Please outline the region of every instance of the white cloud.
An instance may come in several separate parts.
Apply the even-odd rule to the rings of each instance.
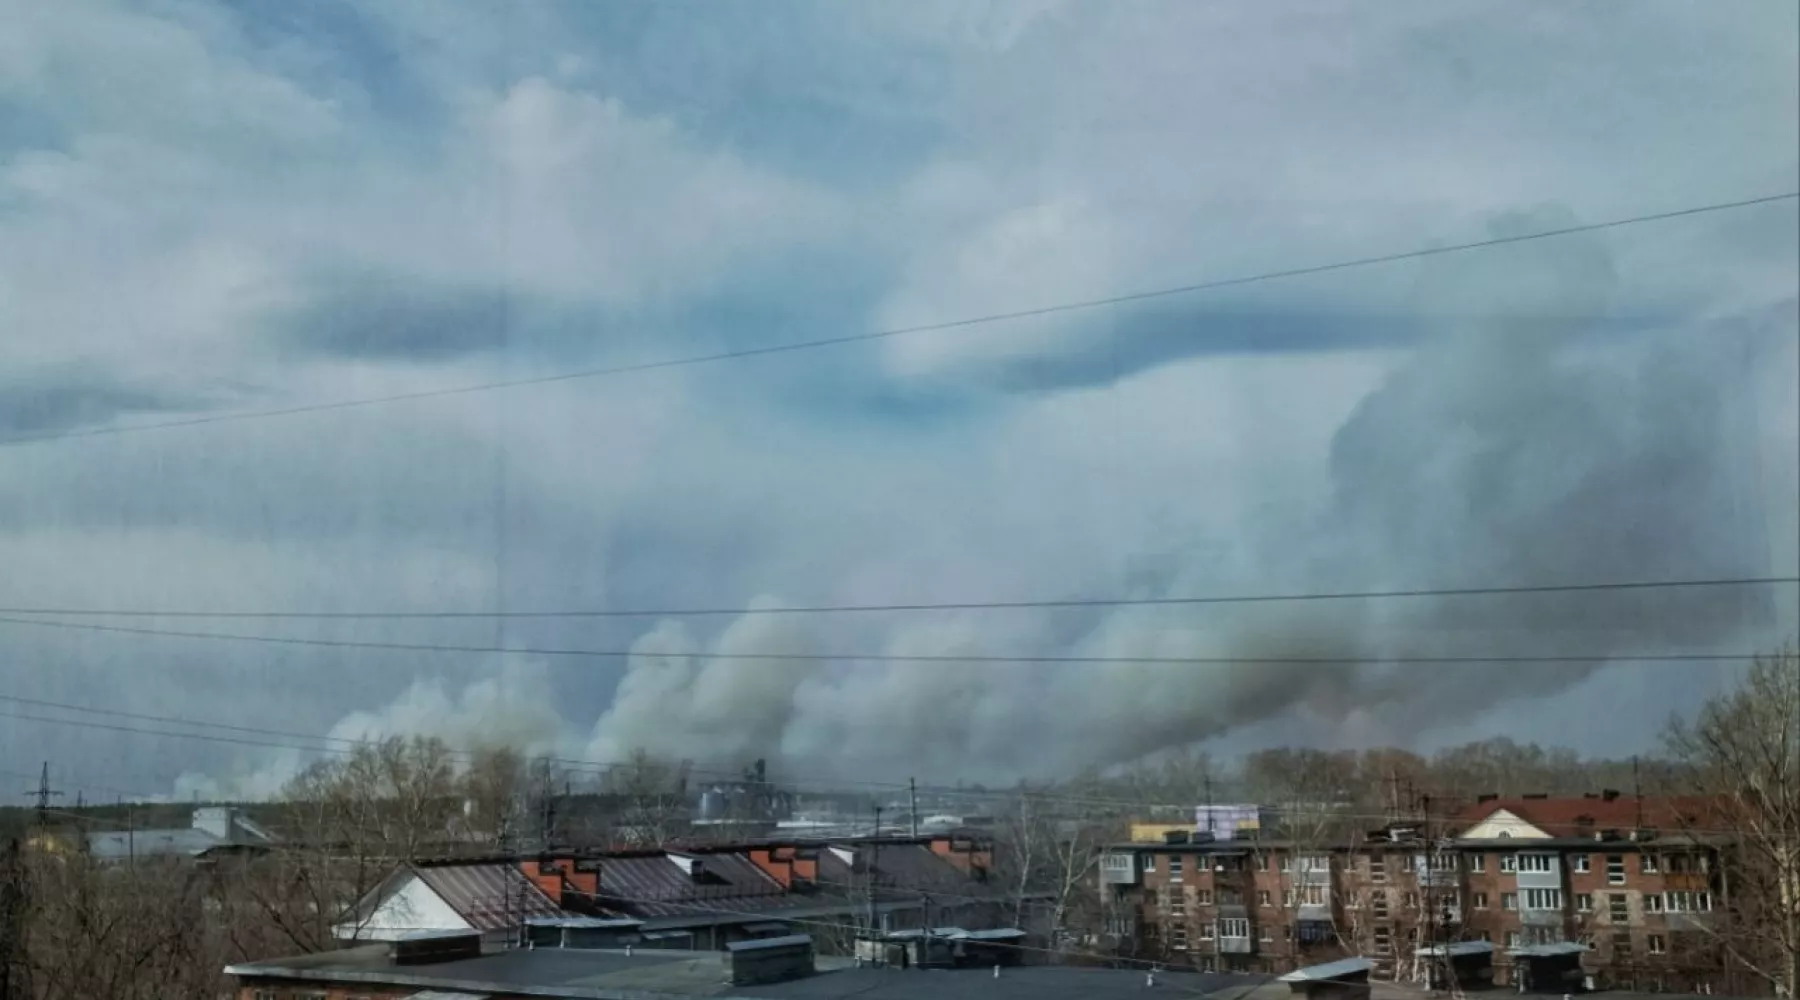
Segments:
[[[1791,187],[1796,173],[1794,11],[1783,3],[1728,18],[1701,6],[1642,4],[1617,17],[1547,5],[1504,11],[1461,4],[1192,6],[837,5],[677,32],[708,57],[668,62],[667,24],[596,27],[578,8],[382,4],[367,27],[398,55],[395,66],[209,3],[141,9],[36,4],[0,38],[0,100],[25,112],[0,143],[0,416],[89,423],[160,407],[250,407],[359,397],[515,377],[551,363],[476,330],[456,350],[420,351],[464,298],[501,302],[509,331],[562,308],[556,366],[945,320],[1481,237],[1496,211],[1586,221]],[[1681,370],[1759,386],[1753,446],[1769,557],[1789,563],[1800,544],[1793,453],[1792,343],[1743,370],[1712,367],[1678,336],[1750,315],[1792,340],[1793,208],[1780,206],[1427,265],[1371,269],[1162,304],[1163,312],[1099,311],[896,338],[883,345],[310,416],[0,450],[0,544],[21,604],[338,607],[734,606],[762,593],[812,604],[1326,587],[1556,569],[1556,504],[1597,496],[1596,539],[1632,522],[1691,528],[1683,513],[1587,480],[1590,467],[1638,474],[1635,430],[1654,429],[1681,475],[1712,468],[1710,396]],[[769,756],[855,770],[925,766],[941,777],[1063,767],[1304,712],[1373,735],[1423,704],[1465,719],[1455,698],[1406,700],[1367,678],[1370,704],[1342,715],[1348,683],[1281,674],[716,660],[701,652],[958,651],[1189,655],[1314,641],[1312,620],[1246,638],[1212,618],[1044,614],[714,623],[511,623],[501,637],[522,644],[639,648],[628,664],[563,659],[495,673],[491,660],[8,633],[4,688],[303,731],[430,731],[457,742],[495,737],[613,757],[641,744],[683,755]],[[56,731],[42,747],[63,759],[187,788],[272,789],[296,759],[165,740],[151,748]],[[333,314],[432,297],[410,337],[366,356],[327,336],[294,350],[270,317],[343,327],[382,320]],[[490,624],[243,623],[245,632],[491,644]],[[1611,326],[1576,352],[1461,351],[1454,334],[1554,326]],[[1455,633],[1425,617],[1330,623],[1381,648]],[[843,147],[894,130],[892,163]],[[1646,387],[1667,383],[1687,410],[1645,409]],[[1350,328],[1375,330],[1380,349],[1340,350]],[[1333,522],[1357,497],[1393,515]],[[390,296],[332,298],[346,275]]]

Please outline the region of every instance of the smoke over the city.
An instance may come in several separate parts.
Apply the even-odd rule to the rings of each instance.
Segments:
[[[1764,507],[1743,485],[1756,474],[1749,420],[1752,361],[1786,342],[1765,329],[1656,329],[1653,321],[1619,320],[1608,309],[1614,270],[1600,238],[1438,260],[1422,272],[1417,305],[1424,328],[1416,346],[1335,432],[1330,451],[1330,487],[1311,525],[1266,525],[1236,562],[1260,568],[1259,586],[1276,593],[1769,576]],[[1122,762],[1297,711],[1327,731],[1354,715],[1401,745],[1509,699],[1539,697],[1576,684],[1608,660],[1639,653],[1746,648],[1773,633],[1766,592],[1751,588],[1118,609],[1095,617],[1063,645],[1047,617],[1032,648],[1046,656],[1343,659],[1341,663],[1144,664],[825,663],[692,660],[693,639],[673,624],[646,635],[612,706],[596,725],[589,753],[611,759],[634,747],[695,757],[764,756],[860,770],[914,762],[1015,773],[1055,773]],[[891,623],[884,651],[958,655],[1017,651],[1021,637],[1015,621],[1005,637],[985,635],[983,614],[971,611],[952,626]],[[744,618],[707,648],[724,652],[811,651],[805,620]],[[1146,597],[1217,592],[1213,566],[1183,566]],[[1383,663],[1435,656],[1570,656],[1569,662],[1482,664]],[[1498,221],[1495,236],[1570,224],[1566,212],[1544,211]]]

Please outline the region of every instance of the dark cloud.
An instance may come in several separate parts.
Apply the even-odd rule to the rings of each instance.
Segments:
[[[107,423],[124,415],[183,409],[197,401],[183,398],[169,390],[142,386],[94,365],[78,363],[31,368],[0,378],[0,436],[15,436],[57,432]]]
[[[471,288],[391,274],[366,273],[315,278],[300,305],[280,311],[269,320],[277,346],[304,354],[412,362],[439,362],[470,354],[499,350],[510,344],[518,328],[520,306],[514,294],[499,286]]]

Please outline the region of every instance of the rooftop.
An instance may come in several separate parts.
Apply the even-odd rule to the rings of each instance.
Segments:
[[[1039,966],[1006,967],[996,979],[991,968],[909,969],[858,967],[843,958],[819,958],[817,975],[785,982],[731,987],[726,980],[726,956],[719,953],[646,949],[633,951],[540,949],[497,952],[474,958],[396,967],[384,945],[370,945],[323,953],[231,966],[228,975],[272,977],[318,983],[395,985],[444,994],[506,994],[574,1000],[668,1000],[703,997],[725,1000],[838,1000],[849,995],[866,1000],[1102,1000],[1164,996],[1190,998],[1265,982],[1269,977],[1158,971],[1154,985],[1147,985],[1146,971]]]
[[[1700,797],[1640,797],[1608,793],[1613,796],[1493,798],[1466,809],[1457,816],[1455,822],[1458,826],[1468,826],[1481,822],[1500,810],[1505,810],[1554,837],[1578,837],[1609,829],[1655,828],[1666,834],[1726,825],[1713,819],[1722,808],[1720,800]]]

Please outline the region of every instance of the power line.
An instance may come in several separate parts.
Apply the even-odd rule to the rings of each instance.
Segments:
[[[1247,665],[1472,664],[1579,663],[1598,661],[1681,662],[1738,662],[1754,659],[1755,652],[1717,652],[1634,654],[1615,652],[1589,654],[1533,655],[1357,656],[1322,657],[1232,656],[1027,655],[1023,654],[902,654],[787,652],[717,652],[695,651],[678,654],[700,660],[939,663],[944,664],[1000,664],[1091,665],[1118,664],[1167,665]],[[152,637],[315,647],[481,655],[498,654],[588,658],[627,658],[646,654],[628,649],[609,649],[389,642],[237,633],[219,633],[0,617],[0,624]]]
[[[203,733],[159,730],[80,719],[61,718],[23,713],[0,712],[0,717],[106,731],[349,756],[365,740],[260,730],[268,734],[347,744],[343,746],[320,747],[263,739]],[[1143,810],[1172,805],[1190,809],[1192,802],[1171,802],[1145,798],[1120,798],[1025,788],[975,789],[938,785],[918,785],[916,790],[940,797],[974,798],[987,802],[1012,798],[1129,810]],[[238,733],[249,727],[88,707],[0,694],[0,701],[59,708],[63,710],[164,723],[217,728]],[[803,785],[833,788],[876,789],[898,793],[909,789],[909,783],[791,774],[780,777],[779,783],[797,787]],[[600,774],[636,765],[629,761],[598,761],[546,756],[546,760],[572,771]],[[1331,811],[1324,814],[1324,819],[1384,822],[1393,819],[1388,812]],[[1700,835],[1735,835],[1739,830],[1681,826],[1679,832]],[[729,779],[741,778],[741,771],[695,768],[689,773]],[[476,751],[446,748],[452,754],[470,756]],[[1152,848],[1163,845],[1145,844],[1137,846]],[[1245,841],[1252,846],[1260,841]]]
[[[0,607],[0,615],[47,615],[73,617],[368,620],[521,619],[734,616],[788,614],[862,613],[1177,606],[1485,596],[1764,586],[1800,583],[1800,576],[1778,576],[1498,586],[1428,588],[1300,593],[1207,595],[1153,598],[1061,598],[1001,601],[930,602],[848,605],[815,605],[630,609],[582,609],[555,611],[490,611],[468,610],[411,611],[342,611],[127,609]],[[45,625],[49,622],[6,619],[17,623]]]
[[[982,315],[955,320],[700,355],[586,369],[539,376],[252,411],[237,411],[122,426],[93,428],[0,438],[0,446],[108,436],[366,407],[680,367],[875,341],[915,334],[1087,310],[1265,282],[1558,237],[1800,199],[1800,191],[1735,200],[1530,233],[1352,259],[1110,296]]]
[[[163,724],[213,728],[229,733],[249,733],[336,744],[332,746],[318,746],[268,739],[155,729],[78,719],[0,712],[0,717],[126,733],[349,756],[368,740],[264,729],[185,718],[91,707],[0,693],[0,702]],[[848,788],[899,793],[915,789],[935,796],[974,798],[986,801],[1016,797],[1039,801],[1132,810],[1140,810],[1174,804],[1186,808],[1193,803],[1159,801],[1144,797],[1124,798],[1035,789],[1027,787],[985,790],[939,785],[913,785],[907,782],[786,774],[779,779],[784,785],[844,789]],[[601,761],[542,755],[543,759],[576,773],[602,774],[636,765],[630,761]],[[1377,822],[1392,820],[1390,813],[1332,812],[1328,815],[1337,819],[1362,819]],[[694,768],[691,774],[730,779],[742,777],[735,770]],[[477,751],[446,747],[453,756],[472,757]],[[1692,833],[1731,833],[1727,830],[1690,829]]]

